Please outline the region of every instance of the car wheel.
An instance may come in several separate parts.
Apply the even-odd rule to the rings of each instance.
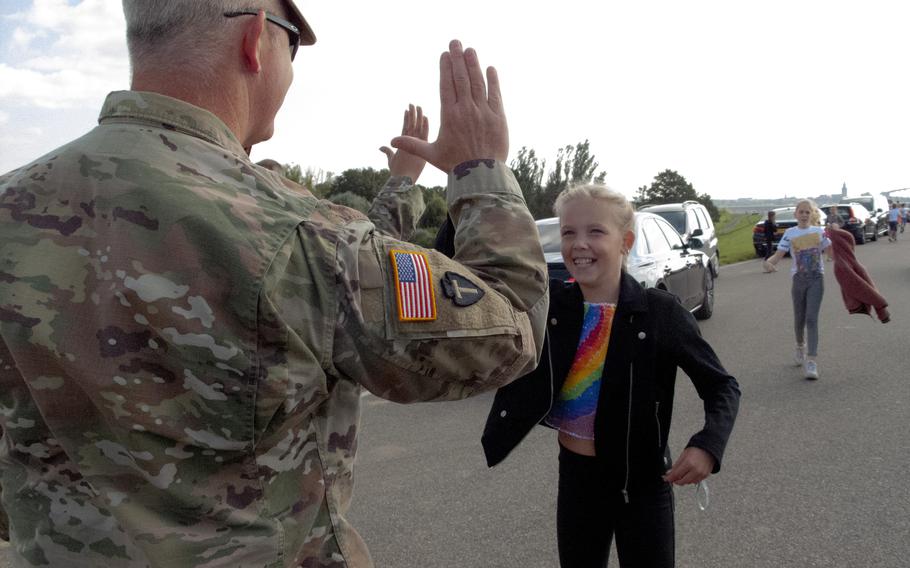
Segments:
[[[860,230],[855,236],[856,243],[857,245],[861,245],[865,244],[865,232],[864,230]]]
[[[714,284],[714,277],[710,270],[705,270],[705,289],[704,298],[701,307],[693,315],[699,320],[708,320],[713,314],[713,309],[715,293]]]
[[[717,250],[712,260],[711,265],[711,270],[713,275],[715,279],[719,276],[719,250]]]
[[[871,237],[871,241],[876,242],[878,239],[878,231],[877,226],[873,228],[873,229]]]

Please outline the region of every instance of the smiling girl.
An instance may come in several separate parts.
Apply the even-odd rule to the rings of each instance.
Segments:
[[[560,221],[562,257],[575,282],[568,284],[551,280],[548,336],[542,363],[535,371],[498,391],[482,438],[489,466],[500,462],[538,422],[558,430],[559,466],[557,533],[560,563],[563,568],[605,567],[614,535],[621,566],[673,567],[675,555],[672,484],[695,484],[720,470],[721,459],[737,413],[740,393],[736,380],[726,372],[711,347],[702,338],[693,316],[670,293],[644,288],[623,269],[634,240],[634,211],[624,196],[597,184],[568,188],[560,194],[554,207]],[[694,435],[674,463],[670,457],[668,439],[677,367],[685,370],[704,402],[706,427]]]
[[[791,293],[793,306],[796,343],[795,356],[796,365],[803,366],[805,377],[816,381],[819,377],[817,362],[818,342],[818,317],[824,293],[824,264],[822,260],[822,252],[828,250],[828,257],[830,261],[830,241],[825,234],[824,230],[820,225],[820,216],[814,201],[804,198],[797,203],[796,210],[797,226],[787,229],[781,239],[776,253],[763,262],[765,272],[775,272],[777,264],[788,251],[791,255],[793,260],[791,267],[792,282]],[[808,346],[805,342],[808,335]]]

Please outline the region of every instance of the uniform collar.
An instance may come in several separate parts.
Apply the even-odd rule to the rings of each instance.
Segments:
[[[136,91],[114,91],[107,96],[99,117],[99,123],[119,121],[144,122],[206,140],[241,156],[247,156],[242,146],[232,131],[217,116],[206,110],[181,100],[156,93]]]

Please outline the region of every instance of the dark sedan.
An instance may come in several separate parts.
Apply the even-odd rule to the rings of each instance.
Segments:
[[[772,249],[769,253],[774,253],[780,240],[784,233],[788,228],[797,226],[798,223],[795,217],[795,207],[785,207],[773,209],[775,213],[775,221],[777,228],[772,238]],[[765,237],[764,224],[767,219],[767,214],[763,219],[756,223],[753,229],[753,245],[757,256],[761,257],[765,256],[766,241]],[[816,211],[823,223],[825,218],[820,209]]]

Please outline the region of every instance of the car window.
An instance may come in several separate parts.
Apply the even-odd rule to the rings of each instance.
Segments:
[[[683,240],[673,227],[666,222],[655,220],[655,222],[663,232],[667,240],[670,244],[671,248],[681,248],[684,244]]]
[[[712,224],[710,218],[706,213],[706,210],[702,208],[697,208],[696,211],[698,217],[700,221],[701,226],[703,229],[712,227]]]
[[[678,232],[685,233],[686,218],[686,215],[684,211],[654,211],[653,213],[667,220]]]
[[[694,209],[689,208],[691,209],[687,209],[687,215],[688,219],[687,230],[681,231],[677,230],[680,234],[684,234],[688,232],[694,231],[695,229],[700,227],[700,224],[695,213]]]
[[[869,211],[874,211],[875,209],[872,198],[858,198],[849,200],[860,204]]]
[[[558,223],[550,223],[546,224],[537,224],[540,237],[541,245],[544,253],[557,253],[561,252],[561,237]]]
[[[851,206],[847,205],[837,205],[837,215],[843,218],[845,221],[851,217],[851,212],[850,210]],[[823,211],[828,211],[831,209],[824,209],[823,207]]]
[[[655,223],[655,219],[646,219],[642,224],[642,231],[646,239],[648,247],[651,253],[665,253],[670,251],[671,247],[665,235]]]
[[[784,210],[782,211],[775,211],[775,221],[779,222],[782,221],[795,221],[795,210]]]

